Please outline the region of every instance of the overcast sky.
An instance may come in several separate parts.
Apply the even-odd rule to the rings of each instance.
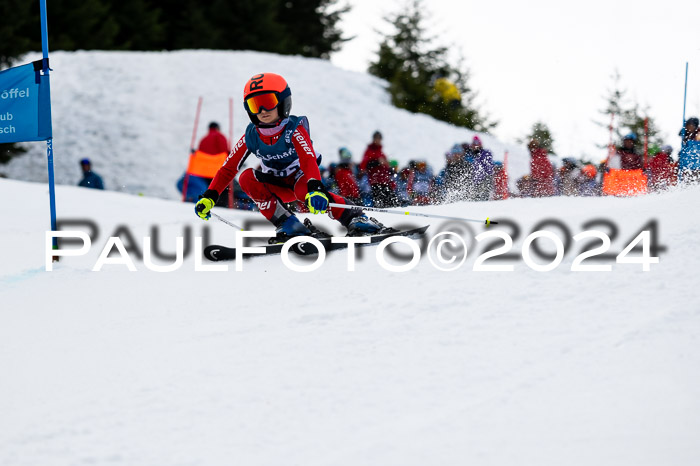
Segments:
[[[560,155],[580,156],[586,154],[593,159],[604,159],[605,151],[595,147],[608,141],[608,131],[595,125],[592,120],[604,121],[598,111],[605,107],[605,96],[612,85],[611,77],[617,68],[629,99],[649,108],[649,115],[655,118],[667,142],[673,146],[675,157],[679,146],[678,132],[682,124],[685,63],[689,62],[688,94],[686,118],[700,114],[700,3],[693,1],[666,0],[662,1],[592,0],[577,2],[546,0],[518,1],[514,0],[486,1],[425,0],[424,4],[429,15],[428,28],[445,45],[453,45],[461,51],[471,72],[470,84],[478,93],[478,105],[500,124],[492,133],[507,142],[523,137],[537,120],[545,122],[553,132],[555,147]],[[407,4],[402,0],[346,0],[353,7],[340,24],[346,35],[357,36],[332,57],[332,62],[347,69],[365,71],[370,60],[374,60],[380,39],[376,29],[389,30],[383,17]]]

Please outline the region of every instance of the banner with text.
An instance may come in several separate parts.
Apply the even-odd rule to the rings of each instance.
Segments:
[[[42,60],[36,62],[0,71],[0,143],[9,143],[52,139],[50,92],[49,76],[42,73]]]

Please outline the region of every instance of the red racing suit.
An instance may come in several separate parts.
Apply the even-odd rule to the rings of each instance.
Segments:
[[[262,161],[259,169],[247,168],[240,174],[239,183],[243,191],[247,193],[265,217],[276,225],[290,214],[282,204],[297,201],[304,203],[307,192],[307,182],[311,179],[321,180],[316,154],[308,131],[304,124],[299,124],[293,131],[285,150],[275,155],[270,146],[279,146],[278,141],[289,131],[286,118],[276,128],[261,128],[250,126],[244,136],[240,138],[208,187],[220,194],[234,178],[251,152],[245,140],[263,146],[264,152],[259,149],[254,153]],[[271,160],[270,164],[274,163],[276,158],[283,158],[291,162],[283,169],[273,168],[265,164],[266,160]],[[332,207],[329,211],[331,217],[342,221],[341,217],[346,210]],[[329,202],[346,204],[345,198],[329,192]]]

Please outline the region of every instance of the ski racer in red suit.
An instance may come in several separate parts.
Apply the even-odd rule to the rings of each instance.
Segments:
[[[329,202],[341,204],[352,204],[341,196],[328,192],[322,183],[319,169],[320,155],[315,152],[309,133],[309,124],[306,117],[290,115],[291,107],[291,91],[283,77],[272,73],[254,75],[246,84],[244,90],[244,106],[251,121],[244,135],[236,144],[195,207],[196,214],[206,221],[211,217],[210,211],[221,193],[237,174],[249,154],[254,154],[260,161],[260,169],[247,168],[240,174],[239,184],[255,203],[263,215],[276,226],[276,242],[282,242],[294,236],[312,236],[312,231],[283,205],[295,201],[305,202],[310,212],[316,214],[327,213],[347,228],[349,237],[373,234],[386,230],[382,224],[358,210],[329,208]]]

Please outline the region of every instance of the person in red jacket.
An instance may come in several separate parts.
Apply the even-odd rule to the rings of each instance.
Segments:
[[[649,175],[648,180],[648,186],[651,191],[658,191],[663,190],[671,186],[676,184],[676,165],[671,157],[672,149],[671,145],[664,145],[659,153],[654,156],[649,162],[647,167]]]
[[[288,210],[285,204],[295,201],[305,202],[310,212],[315,214],[327,213],[346,227],[350,236],[358,236],[372,234],[387,230],[382,224],[355,209],[331,208],[328,203],[349,204],[342,196],[328,192],[322,182],[319,169],[320,155],[315,152],[309,133],[309,125],[307,117],[291,115],[291,91],[284,77],[273,73],[264,73],[253,76],[246,84],[243,95],[245,109],[251,121],[244,135],[236,144],[195,207],[195,213],[205,221],[211,217],[210,211],[225,187],[233,180],[251,152],[260,160],[260,169],[247,168],[240,173],[239,184],[255,203],[262,214],[276,226],[276,237],[270,242],[283,242],[295,236],[313,236],[310,224],[302,224],[294,214]]]
[[[192,149],[193,157],[200,157],[209,158],[209,156],[222,156],[229,153],[229,143],[226,137],[220,132],[220,128],[218,122],[211,122],[209,125],[209,133],[199,141],[198,151],[202,154],[196,154],[194,149]],[[189,202],[195,202],[206,186],[210,184],[213,178],[213,173],[209,176],[197,175],[193,175],[186,172],[178,181],[176,185],[180,193],[187,186],[187,193],[184,199]],[[229,203],[229,196],[225,195],[219,198],[217,205],[226,207]],[[194,162],[191,158],[190,163]]]
[[[339,149],[340,163],[337,165],[335,173],[335,180],[338,187],[339,194],[349,200],[356,204],[361,204],[361,197],[358,182],[353,171],[352,162],[351,160],[352,156],[351,152],[347,148],[343,147]]]
[[[387,158],[382,149],[382,135],[378,130],[373,134],[372,141],[365,151],[363,159],[360,164],[360,170],[367,173],[369,183],[371,187],[373,200],[375,207],[389,207],[398,205],[396,193],[396,186],[393,176],[393,172]]]
[[[211,122],[209,125],[209,133],[200,141],[198,150],[207,154],[214,155],[229,152],[229,144],[227,138],[221,133],[219,124],[215,122]]]
[[[624,170],[639,170],[643,169],[643,156],[637,152],[635,147],[637,139],[637,135],[633,132],[626,135],[623,139],[622,146],[618,148],[616,154],[619,158],[620,162],[620,168]]]
[[[533,197],[546,197],[555,195],[554,176],[554,169],[548,157],[548,152],[546,148],[541,148],[538,140],[534,137],[528,145],[531,156],[531,161],[530,188],[530,192]]]

